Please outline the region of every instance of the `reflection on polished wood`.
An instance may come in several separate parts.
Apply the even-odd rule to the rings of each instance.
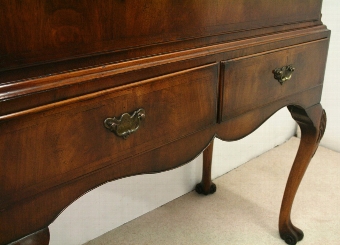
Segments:
[[[216,137],[226,141],[237,140],[250,134],[280,108],[287,106],[302,129],[302,140],[286,188],[280,213],[279,232],[286,243],[293,244],[302,239],[302,232],[291,224],[290,212],[298,186],[325,128],[325,114],[320,104],[330,33],[321,21],[321,0],[300,1],[270,0],[244,1],[232,0],[150,1],[114,0],[52,1],[32,0],[24,1],[1,0],[0,31],[7,34],[0,39],[0,196],[0,244],[49,244],[48,227],[67,206],[83,194],[108,181],[144,173],[156,173],[178,167],[190,161],[203,152],[203,167],[202,182],[195,187],[201,194],[211,194],[217,190],[211,179],[213,142]]]
[[[296,244],[296,242],[302,240],[304,235],[303,232],[292,224],[290,215],[293,202],[296,192],[311,159],[313,157],[323,135],[326,127],[326,114],[321,105],[317,104],[305,110],[301,108],[293,106],[288,107],[293,117],[299,125],[301,129],[301,142],[288,179],[282,203],[280,214],[279,225],[280,235],[282,239],[286,241],[287,244]]]

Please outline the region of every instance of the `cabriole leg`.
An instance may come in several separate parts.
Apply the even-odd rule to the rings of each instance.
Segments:
[[[291,210],[295,195],[301,181],[310,161],[314,154],[324,133],[326,125],[326,114],[321,105],[318,104],[305,110],[295,106],[289,106],[288,108],[293,118],[299,125],[301,129],[301,139],[299,148],[290,173],[285,190],[282,202],[279,220],[279,230],[281,238],[288,244],[294,244],[303,239],[304,233],[292,224],[290,214],[291,216]]]
[[[47,245],[49,244],[50,236],[49,230],[48,227],[35,233],[29,235],[21,239],[9,244],[10,245]]]
[[[213,152],[213,146],[214,140],[212,140],[208,147],[204,150],[203,155],[203,166],[202,179],[201,183],[197,184],[195,189],[197,193],[206,195],[215,193],[216,191],[216,185],[212,182],[211,177],[212,156]]]

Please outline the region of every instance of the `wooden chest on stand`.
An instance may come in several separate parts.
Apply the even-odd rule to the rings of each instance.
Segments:
[[[0,244],[49,244],[48,227],[63,209],[84,193],[108,181],[137,174],[166,171],[186,163],[204,151],[203,181],[196,186],[198,193],[209,194],[217,190],[210,177],[213,142],[215,137],[228,141],[237,140],[251,133],[280,108],[287,106],[302,130],[302,140],[285,190],[279,221],[279,230],[282,238],[290,245],[302,239],[303,233],[290,222],[290,211],[298,186],[323,134],[326,123],[326,115],[320,103],[330,32],[321,22],[321,0],[249,0],[245,1],[233,0],[50,0],[0,0],[0,153]]]

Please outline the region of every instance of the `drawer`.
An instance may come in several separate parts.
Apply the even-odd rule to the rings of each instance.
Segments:
[[[327,55],[328,45],[328,39],[322,40],[294,46],[288,48],[235,59],[222,62],[221,75],[221,85],[220,108],[219,115],[220,121],[224,121],[242,114],[254,109],[268,105],[274,101],[288,97],[318,86],[322,86]],[[274,74],[282,69],[282,80],[276,79]],[[294,71],[289,71],[292,66]]]
[[[45,181],[53,182],[53,178],[63,178],[63,174],[73,170],[72,176],[78,177],[101,167],[159,147],[196,132],[216,123],[217,111],[217,97],[218,63],[187,70],[88,95],[22,112],[0,119],[1,143],[0,149],[1,161],[0,196],[5,196],[13,191]],[[130,130],[131,135],[127,137],[117,136],[122,133],[122,129],[117,133],[110,131],[109,127],[114,120],[118,124],[113,118],[125,120],[125,131]]]

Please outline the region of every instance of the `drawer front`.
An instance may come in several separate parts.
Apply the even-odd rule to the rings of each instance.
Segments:
[[[217,97],[218,63],[203,66],[113,89],[92,94],[57,104],[47,106],[20,113],[12,119],[0,119],[0,139],[2,143],[0,149],[1,161],[0,196],[4,197],[11,192],[44,181],[63,177],[62,175],[73,170],[72,178],[83,175],[98,168],[156,148],[180,138],[198,131],[216,123],[217,111]],[[139,119],[135,117],[129,122],[125,114],[125,130],[130,130],[130,136],[125,139],[119,136],[105,127],[104,122],[107,118],[118,119],[125,113],[132,114],[140,109],[146,116]],[[135,133],[131,132],[138,127]]]
[[[325,39],[284,49],[262,54],[244,57],[237,59],[222,62],[221,96],[219,117],[221,122],[242,114],[254,109],[265,106],[279,99],[282,99],[304,91],[314,87],[322,85],[327,55],[328,45],[328,39]],[[278,71],[282,71],[280,80]]]

